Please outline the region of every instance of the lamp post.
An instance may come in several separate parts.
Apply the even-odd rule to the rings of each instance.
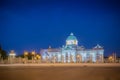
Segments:
[[[32,62],[33,64],[35,57],[35,53],[36,55],[35,51],[32,51],[31,55],[32,53]]]
[[[28,52],[26,50],[24,53],[24,54],[25,59],[28,55]]]
[[[113,57],[111,56],[109,56],[108,60],[109,58],[109,62],[113,62]]]
[[[40,64],[41,62],[41,56],[40,55],[38,56],[39,62]]]
[[[41,56],[37,54],[36,57],[38,63],[40,63]]]
[[[28,52],[26,51],[24,51],[24,54],[25,62],[24,62],[25,64],[28,58],[27,55],[28,57]]]
[[[14,63],[15,62],[15,58],[16,54],[15,54],[14,50],[11,50],[9,54],[10,62],[10,63]]]

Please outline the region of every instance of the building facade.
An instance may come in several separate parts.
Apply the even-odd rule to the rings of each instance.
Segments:
[[[78,46],[78,41],[76,37],[75,37],[73,33],[72,33],[67,37],[66,41],[66,45],[61,47],[62,48],[53,48],[49,47],[48,49],[41,49],[40,54],[41,52],[42,61],[45,62],[51,62],[56,63],[56,62],[60,63],[59,62],[66,63],[70,63],[74,62],[72,63],[76,62],[78,63],[85,62],[103,62],[104,60],[104,50],[102,46],[101,48],[101,46],[97,44],[94,48],[90,49],[84,49],[86,48],[82,46]]]

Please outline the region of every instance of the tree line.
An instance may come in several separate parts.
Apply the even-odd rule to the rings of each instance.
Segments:
[[[0,47],[0,59],[4,59],[3,60],[7,59],[8,55],[7,57],[7,52],[6,51],[2,49],[1,44]]]

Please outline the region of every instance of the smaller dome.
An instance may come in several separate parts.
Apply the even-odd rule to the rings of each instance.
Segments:
[[[70,40],[77,40],[77,39],[72,32],[69,37],[68,35],[67,41]]]

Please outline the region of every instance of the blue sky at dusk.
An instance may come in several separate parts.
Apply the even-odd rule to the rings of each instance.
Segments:
[[[77,38],[79,42],[79,45],[83,45],[87,48],[92,48],[98,44],[99,44],[104,47],[105,51],[105,55],[108,55],[112,53],[112,52],[116,52],[118,56],[119,54],[120,56],[120,7],[119,3],[120,4],[119,0],[110,0],[108,3],[108,0],[81,0],[83,1],[77,0],[5,0],[0,3],[0,43],[2,46],[2,48],[8,52],[13,49],[18,54],[22,54],[24,50],[30,51],[35,50],[39,53],[41,48],[48,48],[49,45],[54,48],[62,47],[62,45],[65,45],[65,40],[72,31]]]

